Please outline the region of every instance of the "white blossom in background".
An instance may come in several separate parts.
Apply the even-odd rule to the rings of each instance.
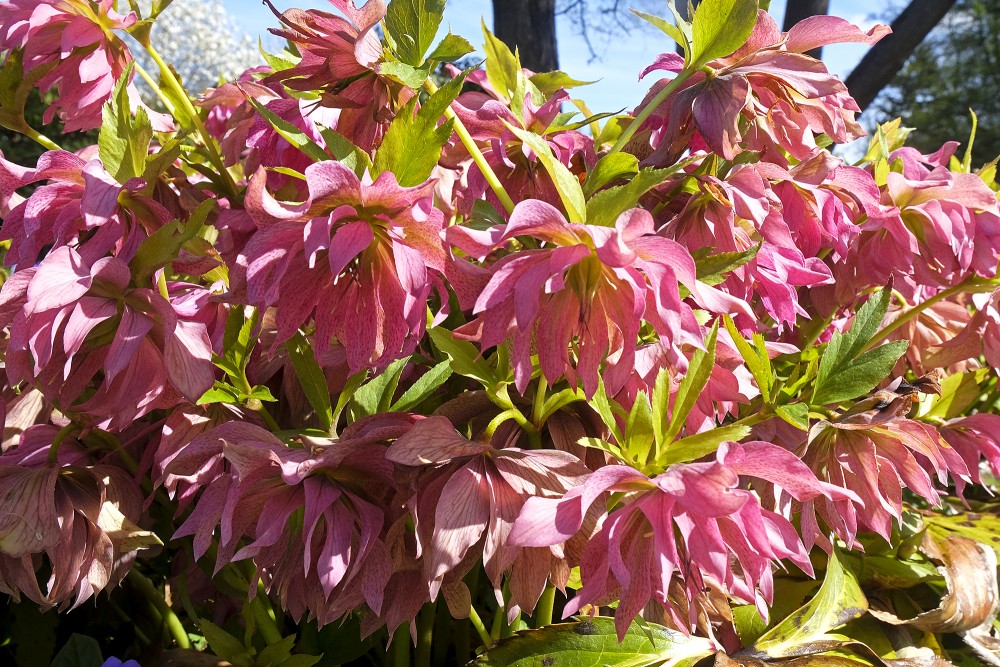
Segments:
[[[157,19],[152,34],[153,44],[166,61],[173,65],[188,91],[196,96],[208,88],[216,88],[221,80],[233,80],[246,70],[263,63],[256,40],[240,28],[235,21],[226,11],[221,0],[174,0]],[[157,69],[149,57],[139,48],[133,50],[143,67],[155,76]],[[143,4],[144,15],[148,14],[150,2],[146,0]],[[136,83],[142,83],[137,76]]]

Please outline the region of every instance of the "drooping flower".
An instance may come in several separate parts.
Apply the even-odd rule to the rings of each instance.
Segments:
[[[18,445],[0,456],[0,496],[4,510],[0,520],[0,591],[19,599],[22,594],[44,608],[75,608],[101,591],[117,585],[129,570],[138,550],[161,543],[153,533],[143,530],[136,524],[142,513],[142,498],[140,490],[127,472],[111,465],[92,464],[83,445],[69,437],[60,437],[56,426],[38,424],[25,431]],[[44,592],[39,585],[38,576],[47,571],[48,577]],[[50,462],[50,454],[55,446],[57,451]]]
[[[853,546],[858,531],[872,531],[889,541],[894,519],[901,519],[903,488],[908,489],[934,506],[940,505],[940,495],[934,482],[946,487],[950,478],[960,490],[970,478],[970,472],[964,461],[933,426],[906,417],[916,395],[912,392],[898,395],[893,391],[883,390],[833,422],[821,421],[812,427],[806,440],[793,451],[824,481],[857,494],[854,499],[821,497],[801,503],[803,538],[810,547],[814,542],[827,546],[825,531],[819,527],[817,516],[844,541]]]
[[[126,30],[135,25],[138,19],[134,11],[124,15],[115,12],[113,0],[6,0],[0,4],[0,51],[6,52],[5,64],[9,64],[15,50],[20,50],[24,71],[39,76],[36,86],[42,94],[54,88],[59,89],[55,100],[45,111],[43,121],[49,125],[57,113],[65,125],[65,131],[88,130],[101,126],[102,107],[110,96],[115,84],[133,58],[126,44],[114,34],[114,30]],[[172,130],[168,117],[152,112],[149,117],[159,131]],[[134,107],[141,104],[137,89],[129,83],[130,98]]]
[[[22,181],[21,185],[46,180],[29,197],[11,210],[0,229],[0,241],[8,240],[12,243],[5,257],[6,264],[23,268],[32,266],[40,260],[44,249],[72,246],[91,264],[110,252],[126,262],[130,261],[144,239],[174,217],[159,201],[140,193],[146,184],[140,179],[133,179],[125,184],[117,183],[98,159],[89,160],[65,151],[49,151],[42,155],[31,175]]]
[[[346,348],[351,371],[373,366],[382,367],[413,350],[425,330],[427,302],[435,275],[444,271],[445,253],[440,235],[444,222],[443,214],[433,206],[431,182],[412,188],[400,188],[392,172],[385,172],[372,183],[363,183],[351,170],[337,161],[315,163],[305,170],[310,197],[300,205],[277,202],[266,189],[267,173],[261,169],[251,180],[246,206],[260,228],[244,249],[234,273],[234,283],[245,281],[247,302],[260,308],[277,307],[278,343],[291,337],[303,323],[315,316],[315,350],[322,355],[334,337]]]
[[[838,17],[816,16],[801,22],[784,34],[766,11],[760,11],[753,32],[744,46],[732,54],[708,63],[710,73],[697,72],[662,104],[644,125],[652,132],[653,153],[647,160],[656,163],[671,164],[690,146],[697,130],[699,141],[729,161],[743,150],[760,151],[766,160],[778,164],[787,164],[783,150],[801,161],[816,147],[815,134],[826,134],[839,144],[863,136],[864,131],[854,118],[860,110],[842,82],[819,61],[805,54],[810,49],[837,42],[874,43],[890,31],[886,26],[878,26],[867,32]],[[684,61],[676,54],[662,54],[643,71],[641,77],[655,70],[680,71]],[[645,108],[667,83],[663,80],[655,85],[638,108]]]
[[[384,0],[369,0],[359,9],[353,0],[329,0],[343,16],[321,11],[292,9],[280,14],[267,2],[285,27],[270,31],[295,45],[302,58],[291,68],[275,73],[269,79],[283,82],[292,91],[320,91],[322,104],[340,111],[335,129],[364,150],[370,150],[379,144],[395,108],[412,98],[414,91],[381,74],[382,46],[375,29],[387,12]]]
[[[842,497],[846,495],[818,481],[813,473],[792,454],[768,442],[724,443],[713,462],[678,464],[651,478],[627,466],[613,465],[602,468],[558,499],[536,498],[527,500],[508,539],[513,546],[539,546],[562,544],[578,533],[589,508],[610,492],[623,494],[621,503],[607,515],[584,552],[580,566],[583,585],[563,612],[567,617],[587,605],[601,606],[618,599],[615,622],[620,640],[636,615],[651,601],[663,606],[678,628],[689,629],[696,621],[696,608],[677,608],[670,596],[671,583],[678,579],[688,592],[688,600],[695,600],[709,578],[734,597],[756,605],[763,616],[773,595],[772,567],[779,560],[788,559],[810,574],[812,570],[806,550],[788,518],[762,507],[756,495],[740,486],[740,474],[769,480],[802,501],[825,495]]]
[[[967,465],[972,480],[977,483],[981,483],[980,464],[984,461],[988,464],[994,475],[1000,476],[1000,416],[989,413],[979,413],[947,420],[940,428],[940,434],[949,445],[960,455]]]
[[[156,407],[166,407],[178,402],[180,395],[194,402],[212,385],[211,344],[204,324],[180,318],[168,300],[149,288],[130,288],[131,275],[128,266],[118,257],[104,257],[91,263],[72,247],[64,246],[52,251],[38,266],[17,271],[0,289],[0,326],[11,326],[6,361],[7,376],[13,386],[21,382],[37,387],[64,412],[76,412],[93,417],[97,425],[112,430],[121,429]]]
[[[418,422],[388,448],[386,458],[398,464],[420,469],[408,505],[416,527],[418,554],[424,563],[423,572],[434,598],[448,573],[462,577],[475,561],[481,560],[500,601],[503,576],[509,572],[510,604],[531,613],[548,580],[563,590],[570,570],[561,548],[514,548],[507,543],[509,533],[526,500],[533,497],[559,497],[590,473],[572,454],[551,450],[526,450],[510,447],[499,447],[484,441],[471,441],[459,434],[446,417],[432,416]]]
[[[203,490],[190,515],[176,533],[175,538],[193,535],[195,555],[200,558],[212,543],[213,535],[220,529],[216,570],[233,561],[252,559],[265,586],[296,619],[306,615],[325,625],[364,605],[377,616],[383,612],[384,594],[392,573],[391,555],[385,545],[385,534],[394,518],[389,512],[395,488],[392,464],[384,458],[385,448],[375,443],[403,434],[413,422],[411,417],[399,415],[383,423],[357,422],[337,440],[314,443],[307,448],[290,447],[264,429],[242,422],[230,421],[191,440],[165,467],[164,474],[199,482]],[[426,588],[422,593],[417,608],[427,597]]]
[[[702,334],[690,307],[680,300],[679,283],[712,303],[718,293],[697,281],[693,259],[680,244],[653,233],[653,219],[647,211],[637,208],[622,214],[613,228],[570,223],[551,205],[534,199],[518,203],[508,223],[481,232],[458,226],[448,228],[447,240],[471,256],[481,258],[519,236],[542,240],[547,246],[537,250],[520,250],[504,257],[491,266],[491,278],[474,303],[473,311],[479,317],[459,331],[477,336],[485,350],[512,338],[512,361],[517,389],[524,391],[532,373],[531,352],[537,350],[540,367],[550,383],[564,376],[574,383],[579,380],[589,396],[597,390],[600,365],[633,367],[637,336],[643,320],[650,323],[666,345],[702,345]],[[576,355],[575,363],[570,361],[571,347]]]

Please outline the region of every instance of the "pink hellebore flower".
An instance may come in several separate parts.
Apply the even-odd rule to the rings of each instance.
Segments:
[[[585,515],[595,502],[605,503],[606,492],[623,493],[622,503],[605,517],[596,535],[590,540],[580,564],[583,586],[565,608],[564,616],[572,615],[585,605],[601,606],[619,598],[615,621],[620,640],[636,615],[651,601],[661,604],[680,629],[693,627],[697,609],[676,609],[669,595],[671,583],[680,579],[693,601],[703,589],[707,578],[715,581],[736,598],[755,604],[763,616],[773,596],[772,565],[787,558],[811,575],[812,571],[807,552],[789,519],[762,507],[756,495],[740,486],[741,474],[772,481],[801,501],[828,495],[839,497],[849,496],[818,481],[813,473],[790,452],[765,442],[742,443],[726,443],[718,450],[716,462],[676,464],[652,479],[628,466],[612,465],[600,469],[560,498],[531,498],[526,502],[511,531],[509,544],[525,548],[562,544],[579,532]]]
[[[44,608],[75,608],[101,591],[116,586],[129,570],[138,550],[160,543],[154,534],[140,529],[136,524],[142,513],[142,494],[127,471],[108,465],[90,465],[83,446],[71,438],[59,437],[55,425],[35,425],[24,431],[19,445],[0,456],[0,504],[4,509],[0,522],[0,591],[18,600],[22,594]],[[37,577],[45,570],[49,573],[44,593]],[[55,460],[49,461],[53,446],[59,448]]]
[[[118,431],[156,407],[169,407],[183,398],[195,402],[214,382],[214,370],[211,361],[211,344],[204,324],[180,318],[169,302],[152,289],[128,288],[131,277],[127,264],[116,257],[104,257],[90,264],[74,248],[63,246],[50,253],[38,266],[15,272],[0,291],[0,326],[11,326],[5,369],[12,385],[24,382],[37,387],[64,412],[76,412],[92,416],[100,427]]]
[[[871,409],[850,413],[834,422],[821,421],[813,426],[806,441],[795,449],[797,455],[827,483],[856,493],[854,499],[823,497],[801,503],[802,531],[807,545],[811,547],[814,541],[824,546],[829,544],[817,521],[817,514],[842,540],[853,546],[858,530],[873,531],[889,541],[893,520],[901,518],[903,489],[908,489],[934,506],[940,505],[939,493],[934,486],[934,475],[940,485],[947,485],[949,474],[960,491],[970,477],[970,472],[962,458],[931,425],[904,418],[912,405],[913,395],[899,396],[890,391],[881,391],[862,405]]]
[[[49,125],[57,112],[67,132],[97,128],[101,125],[102,107],[133,56],[127,46],[112,31],[129,29],[139,20],[133,11],[124,16],[114,11],[114,0],[4,0],[0,5],[0,51],[6,51],[8,63],[12,50],[23,49],[23,65],[25,73],[41,75],[36,84],[42,94],[58,86],[58,95],[54,103],[45,111],[43,122]],[[158,131],[168,131],[172,128],[168,117],[154,112],[149,115]],[[137,89],[129,83],[129,93],[134,107],[141,104]]]
[[[385,428],[370,428],[364,421],[353,424],[339,440],[318,442],[306,449],[289,447],[265,429],[233,420],[198,436],[179,451],[165,467],[166,480],[172,477],[198,483],[203,489],[190,515],[173,537],[194,536],[195,556],[204,555],[218,531],[219,543],[216,570],[233,561],[252,559],[266,587],[296,619],[306,614],[322,625],[336,620],[365,604],[376,616],[383,612],[384,595],[393,568],[383,535],[393,517],[386,514],[395,490],[392,464],[384,458],[385,448],[377,443],[407,431],[413,418],[401,415]],[[417,593],[426,600],[427,590]]]
[[[874,43],[890,31],[886,26],[878,26],[866,32],[842,19],[830,16],[815,16],[798,23],[787,33],[781,33],[774,21],[765,11],[760,11],[756,25],[746,44],[733,54],[708,63],[711,73],[697,72],[676,91],[650,118],[646,125],[652,130],[655,152],[648,160],[671,165],[691,144],[696,130],[710,149],[730,161],[742,150],[762,151],[767,161],[786,165],[785,151],[801,161],[816,147],[814,134],[825,134],[841,144],[865,134],[854,118],[859,108],[841,81],[829,73],[823,63],[804,53],[814,48],[837,42]],[[673,53],[660,55],[640,76],[656,70],[679,72],[683,65],[681,58]],[[661,80],[647,95],[640,108],[649,103],[667,82]]]
[[[494,263],[489,281],[475,302],[474,311],[479,317],[464,328],[464,333],[477,335],[484,349],[513,338],[512,356],[517,389],[524,391],[532,373],[531,353],[537,349],[540,367],[551,384],[565,375],[575,385],[578,377],[588,395],[597,391],[600,365],[633,367],[638,332],[644,319],[652,325],[666,345],[703,344],[701,330],[690,307],[680,300],[678,282],[698,296],[716,297],[716,292],[696,280],[694,261],[680,244],[654,234],[652,216],[640,208],[621,214],[614,228],[570,223],[552,205],[536,200],[525,200],[517,205],[507,224],[480,231],[454,225],[447,230],[448,241],[474,258],[482,258],[517,237],[530,237],[546,243],[541,249],[516,251]],[[576,352],[576,363],[570,361],[571,349]]]
[[[277,202],[266,189],[267,173],[262,169],[252,177],[246,199],[247,208],[260,228],[242,251],[233,282],[245,281],[248,303],[261,308],[277,306],[278,343],[285,341],[315,315],[317,355],[327,351],[333,336],[347,349],[349,366],[353,372],[369,366],[383,367],[414,350],[426,327],[427,303],[436,274],[444,271],[445,253],[440,235],[444,222],[443,214],[433,206],[433,184],[429,182],[413,188],[400,188],[392,172],[385,172],[372,183],[363,182],[342,163],[331,161],[312,164],[305,171],[310,196],[301,205]]]
[[[407,502],[416,527],[418,554],[424,561],[424,574],[434,598],[446,575],[457,569],[459,578],[471,567],[470,557],[480,558],[500,600],[503,575],[510,571],[511,603],[530,613],[549,579],[559,588],[564,588],[570,571],[561,548],[514,548],[508,544],[508,533],[528,497],[559,497],[590,473],[573,455],[561,451],[496,448],[488,442],[470,441],[459,433],[446,417],[432,416],[418,422],[387,449],[386,458],[398,464],[420,469],[414,494]]]
[[[988,413],[978,413],[949,420],[940,427],[940,434],[961,456],[968,468],[973,481],[981,484],[980,463],[984,458],[995,476],[1000,476],[1000,415]]]
[[[98,159],[87,161],[77,155],[63,151],[48,151],[41,156],[35,169],[21,184],[47,181],[5,216],[0,232],[0,241],[10,240],[11,244],[4,261],[19,268],[34,266],[45,248],[73,246],[87,262],[93,263],[110,252],[125,262],[130,261],[144,239],[174,217],[162,204],[138,193],[146,184],[142,179],[131,179],[127,184],[118,184]]]
[[[285,27],[270,32],[292,42],[303,58],[291,68],[274,74],[269,79],[282,81],[289,89],[301,91],[321,91],[321,104],[340,110],[336,130],[368,152],[380,143],[386,127],[392,118],[392,101],[397,105],[407,102],[415,92],[382,75],[380,69],[383,47],[375,29],[386,13],[386,3],[382,0],[369,0],[359,9],[353,0],[329,0],[343,16],[317,10],[291,9],[281,14],[272,8]]]

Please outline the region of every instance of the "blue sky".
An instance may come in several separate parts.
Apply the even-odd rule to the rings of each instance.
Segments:
[[[561,68],[577,79],[598,81],[592,85],[574,90],[574,96],[582,98],[595,113],[634,107],[642,98],[648,85],[637,81],[638,74],[657,54],[675,48],[666,36],[653,29],[615,36],[599,60],[588,63],[588,51],[580,36],[574,33],[573,26],[565,19],[558,26],[559,55]],[[467,38],[475,45],[481,45],[480,17],[485,18],[488,27],[492,21],[492,0],[450,0],[445,13],[444,26]],[[264,35],[267,44],[266,29],[276,25],[276,19],[259,0],[224,0],[224,4],[234,20],[252,35]],[[887,12],[893,3],[889,0],[830,0],[830,13],[866,26],[871,25],[877,17]],[[845,77],[863,55],[866,47],[855,45],[839,45],[824,48],[824,60],[833,72]],[[291,8],[331,8],[326,0],[272,0],[279,10]],[[772,0],[770,11],[780,24],[786,0]]]

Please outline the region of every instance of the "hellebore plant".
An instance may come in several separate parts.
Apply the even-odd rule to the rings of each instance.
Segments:
[[[1000,452],[1000,213],[995,159],[977,171],[952,141],[930,156],[909,147],[898,120],[877,128],[865,156],[851,165],[829,147],[863,136],[848,89],[807,52],[832,42],[874,43],[889,31],[883,25],[866,32],[837,17],[814,17],[783,33],[755,0],[703,0],[688,20],[640,15],[670,38],[639,78],[656,79],[631,113],[590,115],[570,91],[582,83],[561,72],[534,73],[485,28],[485,61],[469,60],[473,45],[454,33],[438,37],[444,2],[331,0],[331,10],[275,10],[287,49],[213,90],[188,92],[156,50],[156,17],[171,4],[72,0],[0,0],[0,122],[48,148],[34,166],[0,160],[2,413],[0,505],[0,662],[50,663],[54,651],[23,639],[43,631],[67,641],[65,656],[89,648],[144,663],[165,648],[208,649],[239,667],[307,667],[314,664],[641,665],[1000,665],[996,638]],[[68,131],[100,127],[98,145],[70,154],[23,119],[24,100],[37,89]],[[147,72],[131,59],[134,48],[146,49],[159,72]],[[141,101],[136,73],[156,97]]]

